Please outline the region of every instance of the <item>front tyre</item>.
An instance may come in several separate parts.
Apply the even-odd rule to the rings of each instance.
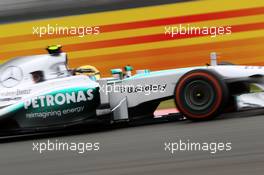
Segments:
[[[176,86],[175,91],[175,102],[178,109],[183,115],[189,119],[198,121],[199,120],[207,120],[211,119],[215,117],[222,112],[224,108],[228,101],[228,89],[226,84],[218,74],[212,71],[206,70],[195,70],[189,72],[182,76]]]

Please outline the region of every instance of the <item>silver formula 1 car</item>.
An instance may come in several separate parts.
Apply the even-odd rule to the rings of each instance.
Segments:
[[[112,69],[113,77],[101,78],[92,74],[93,70],[87,67],[69,70],[67,64],[67,54],[60,51],[60,46],[52,46],[48,48],[49,54],[41,55],[18,57],[0,65],[0,130],[14,131],[37,130],[37,131],[63,127],[76,124],[103,120],[115,122],[124,121],[129,121],[149,117],[153,117],[153,113],[161,101],[169,99],[174,99],[178,110],[187,118],[193,120],[206,120],[211,119],[224,112],[264,107],[263,83],[264,67],[258,66],[241,66],[229,64],[217,64],[216,54],[212,52],[210,65],[198,67],[192,67],[158,71],[138,70],[135,75],[131,75],[132,67],[126,66],[125,73],[120,69]]]

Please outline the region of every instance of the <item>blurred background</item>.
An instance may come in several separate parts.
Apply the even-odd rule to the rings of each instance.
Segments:
[[[264,44],[264,0],[194,0],[192,1],[176,0],[63,0],[0,0],[0,64],[14,57],[46,53],[45,49],[48,45],[59,44],[63,45],[63,51],[68,52],[69,63],[70,67],[76,67],[87,64],[94,65],[106,76],[110,75],[110,69],[124,66],[128,64],[132,65],[136,69],[147,69],[154,70],[203,65],[209,62],[209,56],[210,52],[218,52],[220,61],[225,61],[232,62],[236,64],[257,65],[264,65],[264,56],[263,52]],[[208,36],[188,36],[180,38],[176,37],[170,38],[164,35],[164,26],[176,26],[180,24],[203,27],[220,26],[232,26],[232,34],[214,37]],[[47,26],[48,24],[68,27],[75,26],[100,26],[100,35],[89,35],[82,37],[66,35],[48,35],[41,37],[33,34],[33,28],[40,26]]]
[[[210,52],[217,52],[221,61],[232,62],[236,64],[257,65],[264,65],[264,0],[194,0],[190,1],[182,0],[0,0],[0,64],[14,57],[46,53],[45,49],[48,45],[61,44],[68,55],[70,68],[88,64],[96,66],[104,76],[110,76],[110,68],[115,68],[130,64],[136,69],[145,69],[156,70],[208,64]],[[165,123],[161,122],[144,123],[130,127],[110,128],[103,126],[93,131],[88,130],[81,134],[57,137],[49,134],[47,139],[38,137],[9,143],[1,144],[0,153],[1,157],[0,162],[1,174],[37,174],[54,175],[62,174],[117,175],[142,174],[146,175],[175,174],[218,175],[228,174],[251,175],[258,175],[263,174],[264,168],[263,164],[264,156],[263,127],[264,123],[263,110],[233,114],[224,114],[220,119],[208,122],[192,122],[186,121]],[[91,152],[82,155],[72,152],[62,151],[40,154],[32,150],[32,142],[46,142],[48,138],[53,142],[64,141],[69,143],[76,142],[100,142],[100,152]],[[179,152],[173,155],[163,150],[165,142],[176,142],[180,140],[202,143],[219,142],[232,142],[232,151],[213,154],[197,151]],[[180,24],[189,24],[193,26],[207,27],[218,26],[232,26],[232,34],[214,37],[208,36],[190,36],[170,38],[164,35],[164,26],[176,26]],[[88,35],[84,37],[61,35],[49,35],[41,37],[33,34],[33,27],[45,26],[54,25],[69,27],[90,26],[99,26],[101,34],[97,35]],[[174,108],[172,101],[167,101],[161,104],[160,108]]]

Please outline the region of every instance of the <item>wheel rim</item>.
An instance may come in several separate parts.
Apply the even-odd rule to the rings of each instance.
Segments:
[[[214,102],[215,95],[214,90],[214,89],[211,84],[204,80],[196,80],[186,84],[186,87],[184,91],[184,98],[187,105],[188,106],[193,110],[198,111],[203,111],[209,108]]]

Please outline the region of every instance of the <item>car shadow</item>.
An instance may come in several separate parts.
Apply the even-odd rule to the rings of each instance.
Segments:
[[[43,139],[57,137],[61,137],[78,135],[82,135],[92,133],[109,132],[114,130],[118,130],[133,127],[143,127],[147,125],[154,125],[177,122],[177,123],[181,123],[181,125],[186,125],[198,123],[185,119],[182,115],[178,114],[169,114],[169,115],[162,117],[158,118],[146,119],[142,120],[134,121],[130,123],[122,123],[108,124],[104,124],[86,125],[73,127],[69,129],[70,128],[60,130],[45,132],[36,133],[22,134],[18,135],[4,136],[0,137],[0,143],[18,142],[23,141],[39,139]],[[215,119],[214,120],[206,121],[201,121],[204,122],[216,122],[220,120],[228,120],[236,118],[243,118],[254,117],[259,116],[264,114],[264,109],[260,109],[256,110],[246,111],[241,112],[231,113],[226,113],[221,115]]]

